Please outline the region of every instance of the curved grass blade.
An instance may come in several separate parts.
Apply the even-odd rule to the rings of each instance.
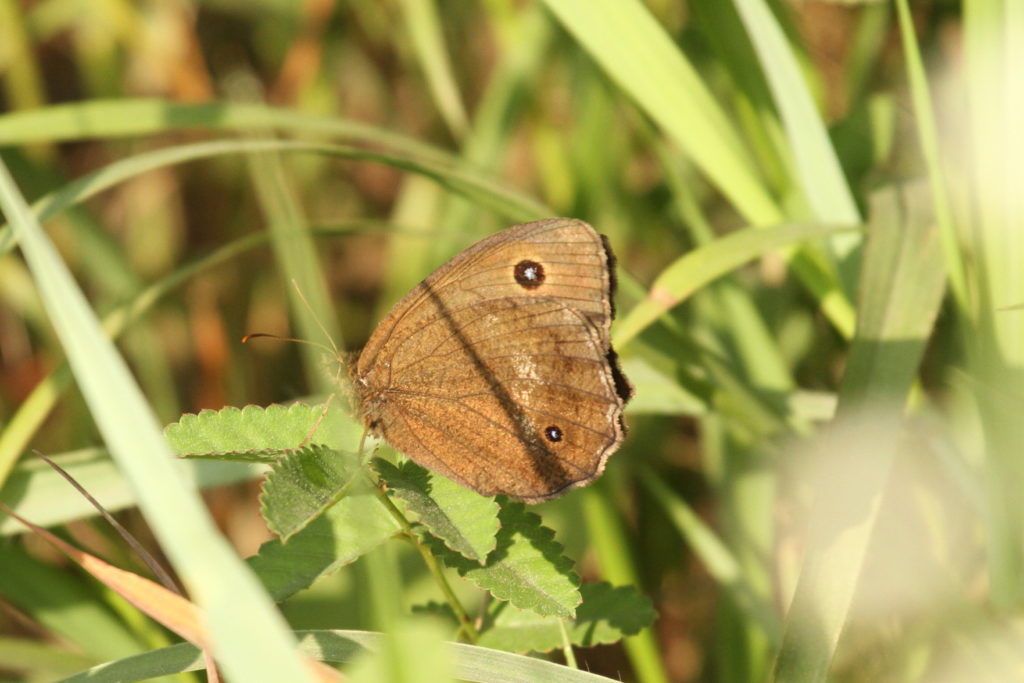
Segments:
[[[659,317],[703,286],[746,262],[774,249],[793,244],[810,238],[826,236],[844,230],[853,230],[853,226],[840,226],[815,223],[794,223],[765,228],[749,228],[733,233],[685,254],[670,265],[656,278],[646,298],[635,306],[617,325],[613,335],[613,345],[622,347]]]
[[[176,148],[172,151],[162,150],[146,153],[115,163],[68,186],[66,193],[56,197],[61,201],[69,201],[68,197],[88,196],[144,170],[182,161],[231,153],[248,153],[278,151],[307,152],[331,155],[354,160],[373,161],[420,174],[457,193],[491,208],[502,216],[514,221],[526,221],[552,215],[552,210],[529,197],[487,179],[487,175],[468,168],[457,159],[433,154],[412,153],[402,148],[373,150],[347,145],[299,141],[250,139],[197,143]],[[12,236],[6,229],[0,229],[0,255],[10,249]],[[0,127],[4,120],[0,116]],[[47,216],[53,213],[40,213]]]
[[[525,681],[549,681],[553,683],[608,683],[612,679],[534,658],[466,644],[446,643],[453,653],[457,679],[482,683],[521,683]],[[64,679],[61,683],[108,683],[137,681],[181,672],[203,670],[202,657],[193,645],[180,644],[103,664]],[[295,631],[301,651],[323,661],[345,663],[365,649],[379,647],[384,635],[365,631],[329,630]]]

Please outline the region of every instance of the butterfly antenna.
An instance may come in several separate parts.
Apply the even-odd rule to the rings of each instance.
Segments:
[[[286,337],[274,334],[266,333],[250,333],[243,336],[241,340],[242,343],[247,343],[251,340],[257,338],[264,338],[310,345],[321,349],[329,353],[336,353],[336,349],[321,343],[315,342],[308,340],[290,337]]]
[[[297,294],[307,310],[325,337],[330,342],[330,347],[336,357],[340,356],[340,352],[331,335],[321,320],[308,301],[295,279],[293,277],[292,284],[295,289]]]

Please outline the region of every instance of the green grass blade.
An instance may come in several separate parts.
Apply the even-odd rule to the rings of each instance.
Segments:
[[[614,585],[639,585],[639,577],[627,550],[629,543],[603,482],[599,481],[596,486],[592,486],[582,491],[583,511],[586,520],[588,537],[592,539],[603,578]],[[626,639],[624,645],[638,680],[642,683],[663,683],[669,680],[663,661],[658,652],[658,645],[651,628],[645,628],[637,634]]]
[[[130,629],[97,599],[91,587],[80,582],[70,581],[66,570],[53,566],[33,557],[22,547],[8,541],[3,546],[0,576],[0,593],[5,601],[28,616],[58,638],[75,644],[78,649],[95,660],[124,657],[144,650],[141,641]]]
[[[147,172],[173,165],[230,154],[284,151],[327,152],[321,143],[300,143],[271,139],[208,141],[152,150],[112,162],[69,183],[59,190],[49,193],[32,204],[38,220],[42,222],[107,190]],[[527,197],[510,192],[497,185],[485,182],[475,184],[481,189],[488,186],[514,204],[522,203],[515,211],[529,213],[542,210]],[[9,225],[4,224],[0,229],[0,254],[6,253],[15,245]],[[444,174],[446,167],[442,162],[435,161],[424,166],[436,174]],[[404,159],[416,164],[415,158],[399,153],[395,156],[384,155],[396,162]],[[470,175],[454,174],[470,182]],[[341,146],[335,150],[343,154]]]
[[[881,196],[872,206],[872,222],[864,255],[858,316],[859,325],[840,390],[838,413],[843,422],[819,442],[816,453],[828,474],[819,481],[809,521],[807,548],[786,622],[782,645],[775,669],[776,680],[826,680],[842,632],[878,516],[885,485],[900,439],[900,418],[941,303],[945,282],[941,250],[927,198],[910,193],[900,197],[893,191]]]
[[[487,683],[521,683],[525,681],[549,681],[553,683],[608,683],[612,679],[534,658],[471,645],[446,643],[453,656],[456,676],[459,680]],[[141,680],[186,671],[202,670],[204,663],[198,649],[188,644],[179,644],[133,657],[103,664],[65,679],[61,683],[111,683]],[[365,649],[375,649],[380,647],[384,634],[364,631],[325,630],[296,631],[301,651],[323,661],[342,663],[350,661]]]
[[[376,683],[383,681],[396,683],[455,683],[455,677],[451,651],[445,647],[444,639],[446,628],[443,622],[420,619],[401,619],[390,625],[376,646],[357,658],[353,665],[346,668],[346,678],[353,683]]]
[[[901,405],[907,400],[944,294],[946,281],[942,260],[940,233],[936,228],[929,195],[921,185],[909,185],[904,188],[882,190],[872,197],[872,217],[860,280],[859,325],[840,387],[838,412],[853,411],[866,404]]]
[[[750,586],[738,560],[711,528],[701,520],[694,510],[681,499],[652,472],[647,468],[640,472],[642,482],[689,545],[704,564],[710,574],[731,597],[734,602],[760,626],[770,641],[777,643],[781,641],[782,630],[780,621],[772,606]]]
[[[62,141],[101,137],[114,138],[157,134],[185,128],[208,128],[233,132],[279,130],[297,135],[333,136],[361,144],[372,144],[377,151],[349,147],[349,158],[383,162],[390,158],[399,168],[420,172],[447,187],[489,187],[491,191],[471,198],[491,202],[484,197],[493,193],[493,200],[503,194],[505,207],[497,210],[508,218],[525,221],[553,215],[551,210],[522,193],[514,192],[482,177],[479,170],[441,149],[383,129],[342,119],[311,116],[258,105],[215,103],[196,105],[173,104],[161,100],[128,99],[124,100],[96,100],[80,103],[53,106],[29,112],[16,112],[0,117],[0,146],[41,141]],[[274,141],[281,147],[276,147],[269,141],[258,141],[251,151],[285,149],[290,145],[311,144]],[[250,141],[227,141],[220,144],[243,144]]]
[[[194,489],[188,487],[175,469],[173,457],[155,418],[125,364],[105,334],[74,279],[30,211],[4,165],[0,163],[0,206],[15,232],[52,321],[66,351],[77,380],[108,447],[138,495],[142,511],[196,603],[206,611],[217,655],[228,675],[247,681],[266,676],[279,680],[305,680],[307,675],[280,617],[258,583],[216,529]]]
[[[1024,175],[1024,135],[1019,124],[1024,114],[1024,87],[1021,82],[1022,41],[1024,37],[1024,12],[1020,3],[1013,0],[968,1],[963,3],[964,69],[961,82],[966,98],[967,127],[939,133],[944,147],[953,147],[944,170],[949,173],[948,191],[957,199],[956,219],[964,224],[958,235],[968,279],[967,313],[962,335],[969,352],[975,385],[971,389],[984,425],[986,493],[987,564],[990,600],[1001,613],[1015,613],[1024,602],[1024,587],[1019,578],[1024,572],[1024,521],[1018,496],[1023,484],[1019,452],[1022,431],[1016,397],[1024,364],[1024,319],[1019,310],[1005,310],[1020,305],[1024,288],[1024,208],[1020,183]],[[968,160],[964,173],[961,159]]]
[[[803,196],[814,218],[820,221],[841,224],[860,224],[862,220],[826,130],[785,36],[765,0],[734,0],[760,61],[772,92],[775,105],[781,118]],[[831,242],[837,260],[845,259],[860,241],[856,234],[833,235]]]
[[[458,88],[445,45],[443,32],[434,0],[401,0],[400,4],[405,17],[405,23],[418,59],[434,102],[453,137],[462,140],[468,128],[468,118],[461,100]]]
[[[753,163],[724,113],[704,85],[694,68],[644,6],[636,0],[545,0],[549,9],[618,86],[636,101],[639,107],[663,128],[709,177],[722,193],[729,197],[751,224],[769,225],[781,222],[782,213],[758,176]]]
[[[402,135],[370,125],[340,118],[311,115],[257,104],[217,102],[198,104],[181,104],[153,98],[119,98],[115,99],[96,99],[50,106],[38,109],[10,113],[0,117],[0,146],[41,142],[54,142],[96,138],[118,138],[144,136],[184,129],[201,128],[232,133],[247,132],[264,132],[269,129],[309,135],[328,136],[386,145],[412,154],[431,155],[436,159],[451,156],[437,148]]]
[[[750,228],[729,235],[690,252],[676,260],[660,274],[652,285],[647,298],[634,307],[617,325],[613,335],[614,346],[621,347],[669,310],[694,293],[699,288],[750,260],[771,250],[814,237],[824,236],[853,227],[808,223],[796,223],[762,229]]]
[[[931,104],[930,91],[907,0],[896,0],[895,4],[916,120],[916,127],[934,199],[935,215],[939,226],[945,260],[945,268],[948,274],[950,289],[961,308],[969,311],[970,301],[967,287],[965,266],[960,248],[940,155],[938,129]]]
[[[30,638],[0,637],[0,659],[8,671],[25,674],[27,679],[36,678],[40,680],[53,680],[58,677],[64,677],[96,663],[94,658],[67,651],[64,646],[45,643]]]

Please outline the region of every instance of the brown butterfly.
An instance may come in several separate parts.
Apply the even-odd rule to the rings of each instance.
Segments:
[[[619,368],[608,335],[613,316],[614,258],[605,238],[584,222],[566,217],[515,225],[472,245],[436,270],[399,301],[377,327],[350,370],[365,426],[420,464],[484,495],[503,494],[532,503],[548,500],[596,479],[623,439],[622,409],[634,390]]]

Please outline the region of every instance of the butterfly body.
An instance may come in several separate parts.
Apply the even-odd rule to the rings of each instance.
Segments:
[[[572,219],[551,219],[510,227],[468,248],[435,271],[403,298],[376,328],[351,370],[365,425],[415,461],[485,495],[503,494],[532,503],[550,499],[596,478],[625,435],[620,413],[632,390],[617,365],[607,334],[612,317],[613,259],[605,242],[588,224]]]

